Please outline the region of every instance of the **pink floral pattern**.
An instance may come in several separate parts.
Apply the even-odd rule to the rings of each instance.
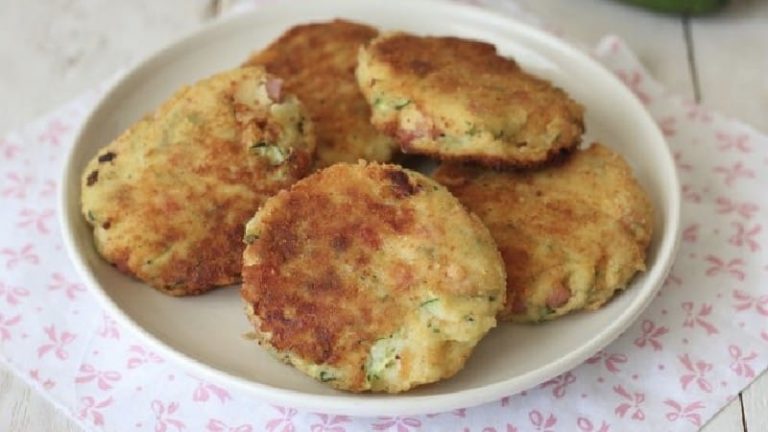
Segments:
[[[735,229],[735,231],[729,239],[729,243],[735,246],[740,247],[744,246],[754,253],[762,248],[756,237],[762,232],[762,226],[759,224],[755,224],[750,227],[739,222],[734,222],[731,224]]]
[[[31,380],[38,383],[46,390],[51,390],[57,383],[50,378],[43,379],[40,375],[39,370],[34,369],[29,371],[29,376]]]
[[[593,424],[592,421],[587,418],[583,417],[579,417],[577,420],[577,426],[581,432],[610,432],[610,425],[604,421],[601,421],[598,427],[598,423]]]
[[[734,306],[735,310],[740,312],[752,310],[754,309],[760,315],[768,316],[768,294],[759,296],[754,296],[742,290],[737,289],[733,291],[733,297],[736,302]]]
[[[76,335],[67,331],[57,332],[56,327],[53,325],[43,328],[49,342],[41,344],[37,350],[37,356],[41,358],[50,352],[54,353],[55,357],[60,360],[63,361],[68,359],[69,355],[67,348],[75,339]]]
[[[44,235],[49,234],[51,230],[50,227],[51,220],[54,215],[53,209],[48,209],[40,211],[32,209],[24,209],[19,212],[17,227],[31,229],[38,234]]]
[[[7,305],[11,306],[15,306],[19,304],[23,299],[29,296],[30,292],[26,288],[10,286],[5,285],[3,282],[0,282],[0,299],[3,299]]]
[[[53,118],[48,124],[46,128],[38,137],[39,142],[47,143],[58,146],[61,142],[64,137],[65,133],[69,131],[70,127],[65,124],[58,118]]]
[[[373,430],[380,431],[410,432],[416,428],[421,427],[422,423],[420,420],[414,417],[381,417],[378,422],[373,424]]]
[[[585,364],[517,394],[489,404],[430,415],[368,418],[309,412],[290,407],[275,407],[207,377],[196,378],[171,359],[165,359],[102,310],[66,259],[54,209],[59,167],[76,130],[97,93],[0,140],[0,221],[8,230],[0,240],[0,355],[3,361],[71,412],[84,427],[100,432],[123,430],[166,432],[191,431],[226,432],[318,432],[451,430],[473,432],[680,430],[694,431],[723,406],[724,401],[751,382],[768,364],[768,287],[762,282],[768,272],[765,222],[768,218],[765,193],[768,188],[768,139],[745,126],[726,119],[698,105],[666,94],[616,38],[608,38],[595,55],[613,70],[621,73],[663,130],[674,156],[683,186],[682,239],[679,256],[657,299],[621,337],[588,359]]]
[[[634,420],[641,421],[645,420],[645,414],[642,408],[643,404],[645,401],[645,394],[641,392],[630,392],[621,385],[613,386],[613,390],[620,398],[620,402],[614,409],[615,414],[622,418],[626,416]]]
[[[252,425],[248,424],[244,424],[237,426],[231,426],[227,425],[224,421],[215,419],[211,419],[208,423],[206,429],[209,432],[254,432]]]
[[[87,422],[91,422],[95,426],[102,426],[105,424],[103,410],[110,406],[113,402],[112,398],[110,397],[100,401],[93,397],[89,396],[80,399],[81,402],[78,414],[78,418]]]
[[[141,367],[146,364],[159,363],[163,363],[163,359],[155,353],[141,345],[132,345],[129,349],[129,357],[126,365],[128,369],[132,369]]]
[[[564,397],[568,386],[576,381],[576,376],[571,372],[567,372],[556,377],[541,384],[539,388],[544,388],[551,387],[553,396],[558,399]]]
[[[557,418],[551,413],[547,415],[544,414],[538,410],[531,410],[528,416],[532,426],[534,427],[536,431],[545,432],[554,432],[554,427],[557,423]]]
[[[717,328],[709,319],[713,306],[705,303],[700,305],[697,310],[695,302],[688,301],[682,303],[681,307],[685,312],[685,318],[683,324],[684,327],[689,327],[693,328],[698,327],[702,328],[709,335],[715,334],[719,332]]]
[[[68,281],[61,273],[53,273],[51,277],[52,279],[48,286],[48,291],[59,291],[63,293],[67,299],[71,301],[76,299],[79,294],[85,292],[85,288],[80,282]]]
[[[759,209],[759,206],[753,202],[734,202],[729,197],[721,196],[716,199],[717,208],[717,212],[724,215],[733,213],[750,220]]]
[[[728,186],[734,186],[737,180],[744,179],[754,179],[755,175],[753,170],[745,166],[745,164],[741,162],[730,165],[721,165],[715,166],[713,172],[723,178],[724,183]]]
[[[153,400],[150,406],[155,419],[155,432],[165,432],[171,430],[179,432],[185,429],[185,423],[176,417],[179,406],[178,402],[170,402],[166,404],[159,400]]]
[[[2,154],[2,158],[9,161],[13,160],[18,153],[19,155],[20,149],[18,145],[17,145],[9,139],[5,138],[0,138],[0,154]]]
[[[655,351],[661,351],[663,348],[660,338],[669,332],[669,328],[662,326],[658,326],[652,321],[647,319],[642,321],[641,328],[642,334],[634,340],[634,345],[639,348],[643,348],[647,345],[651,347]]]
[[[720,145],[716,148],[720,151],[735,151],[743,153],[751,153],[752,149],[750,145],[750,136],[744,133],[734,134],[720,131],[715,133],[715,136]]]
[[[754,351],[748,354],[742,353],[742,350],[736,345],[730,345],[728,348],[732,361],[729,367],[731,370],[739,376],[743,376],[749,378],[754,378],[756,375],[751,363],[757,358],[757,353]]]
[[[736,278],[738,280],[744,280],[746,274],[744,270],[745,262],[742,258],[736,258],[728,260],[722,259],[712,255],[708,255],[705,260],[710,264],[706,271],[706,276],[713,276],[723,274]]]
[[[678,357],[680,361],[686,370],[683,375],[681,375],[680,380],[683,390],[687,390],[687,388],[690,384],[695,382],[699,389],[708,393],[712,392],[712,386],[707,377],[708,373],[713,369],[713,364],[700,360],[694,362],[687,353],[686,354]]]
[[[100,371],[90,364],[82,364],[79,369],[80,375],[75,378],[75,382],[79,384],[88,383],[92,382],[96,384],[99,390],[111,390],[115,383],[119,381],[122,377],[120,373],[116,371]]]
[[[13,327],[19,323],[22,319],[21,315],[16,315],[12,317],[6,318],[0,313],[0,342],[4,342],[10,340],[12,336],[12,331]]]
[[[118,326],[114,319],[112,319],[107,313],[102,313],[102,325],[97,334],[103,338],[120,339],[120,331]]]
[[[314,423],[310,426],[310,432],[347,432],[344,425],[350,422],[350,418],[346,416],[340,415],[318,414],[314,414],[318,417],[318,421]]]
[[[26,198],[30,188],[34,181],[33,177],[29,175],[24,175],[17,172],[12,172],[5,175],[5,180],[2,184],[2,189],[0,189],[0,196],[7,198],[19,200]]]
[[[6,258],[5,267],[9,270],[13,269],[17,266],[24,263],[34,265],[32,266],[39,264],[39,256],[34,251],[34,247],[32,244],[28,244],[18,249],[8,248],[0,249],[0,255],[5,256]]]
[[[607,371],[614,374],[620,372],[620,365],[626,363],[628,359],[626,355],[622,353],[609,353],[604,350],[603,349],[586,361],[587,364],[603,364]]]
[[[697,401],[689,404],[682,404],[668,398],[668,400],[663,403],[672,409],[666,413],[666,418],[671,422],[676,422],[680,420],[688,421],[689,422],[697,427],[701,426],[702,422],[701,415],[698,411],[699,411],[705,407],[701,401]]]
[[[200,380],[193,394],[192,399],[197,402],[205,402],[210,399],[214,398],[223,404],[232,399],[230,393],[225,389],[216,385],[206,382]]]
[[[271,419],[266,423],[265,427],[268,432],[295,432],[295,427],[293,423],[293,418],[297,415],[298,411],[294,408],[290,408],[275,406],[274,409],[278,411],[280,415]]]

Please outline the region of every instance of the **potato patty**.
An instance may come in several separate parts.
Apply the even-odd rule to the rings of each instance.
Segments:
[[[505,278],[502,260],[487,229],[443,187],[421,174],[396,166],[361,162],[357,164],[338,164],[313,174],[267,201],[246,227],[242,295],[261,344],[267,347],[273,354],[315,378],[343,390],[397,392],[449,377],[461,369],[476,343],[496,324],[495,318],[505,299]]]
[[[357,85],[354,74],[359,47],[377,35],[377,30],[365,25],[342,20],[335,20],[330,22],[306,24],[293,27],[264,50],[255,54],[246,61],[246,65],[263,65],[268,71],[284,79],[287,90],[297,95],[304,104],[315,125],[317,141],[316,167],[324,167],[339,162],[355,162],[359,159],[384,162],[389,161],[396,146],[392,139],[376,130],[370,123],[370,110]]]
[[[499,172],[450,164],[441,165],[434,175],[437,180],[448,187],[462,203],[479,216],[489,229],[499,247],[505,263],[507,275],[507,302],[499,319],[523,322],[533,322],[554,318],[579,309],[597,309],[627,285],[636,272],[644,270],[646,251],[652,234],[653,212],[650,200],[634,178],[630,168],[618,154],[599,144],[593,144],[589,149],[578,151],[564,163],[536,171],[518,172]]]
[[[249,67],[221,73],[180,90],[149,116],[141,120],[100,151],[87,165],[82,176],[81,202],[83,215],[93,227],[96,248],[103,257],[122,271],[138,277],[161,291],[174,295],[198,294],[217,286],[232,284],[240,280],[243,247],[242,234],[245,224],[265,199],[309,173],[314,147],[312,127],[296,97],[283,94],[278,80],[265,74],[262,68]]]
[[[564,92],[545,81],[527,74],[513,60],[499,56],[494,46],[486,43],[450,37],[423,37],[402,33],[389,33],[376,38],[360,51],[357,73],[358,82],[372,110],[372,124],[396,138],[404,152],[425,154],[448,160],[472,161],[491,167],[518,167],[539,165],[577,147],[583,132],[582,107],[570,99]]]

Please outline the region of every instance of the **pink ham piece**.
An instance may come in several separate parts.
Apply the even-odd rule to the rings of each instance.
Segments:
[[[567,287],[562,284],[558,284],[557,286],[553,287],[546,300],[546,304],[550,309],[555,309],[563,305],[570,299],[571,293]]]
[[[269,98],[276,102],[281,102],[282,98],[282,92],[283,80],[278,78],[268,78],[265,84],[267,94]]]

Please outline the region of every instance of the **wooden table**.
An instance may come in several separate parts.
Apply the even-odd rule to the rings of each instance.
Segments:
[[[213,4],[226,3],[201,0],[133,0],[129,2],[98,0],[51,0],[44,2],[17,0],[0,0],[0,135],[50,110],[184,33],[215,17]],[[719,14],[704,19],[659,15],[609,0],[517,0],[519,4],[563,30],[566,35],[593,46],[603,34],[614,33],[625,39],[655,76],[672,91],[694,99],[713,109],[751,124],[768,134],[768,0],[735,0]],[[44,431],[80,431],[78,427],[6,370],[0,368],[0,427],[9,432]],[[707,432],[768,431],[768,374],[764,374],[702,429]]]

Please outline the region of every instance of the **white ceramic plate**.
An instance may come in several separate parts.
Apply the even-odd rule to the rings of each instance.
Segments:
[[[275,403],[327,412],[361,415],[386,415],[426,413],[479,404],[529,388],[574,367],[613,340],[632,323],[653,298],[669,268],[677,243],[679,212],[679,188],[672,158],[658,129],[634,96],[614,77],[591,59],[548,35],[504,17],[482,9],[447,2],[403,0],[373,1],[338,0],[306,1],[280,3],[212,25],[163,50],[139,65],[107,93],[88,119],[70,155],[62,188],[61,211],[67,248],[79,272],[106,309],[124,325],[133,329],[157,350],[196,373]],[[178,299],[166,296],[118,272],[99,257],[92,246],[92,234],[79,213],[79,176],[87,161],[118,134],[173,93],[180,86],[239,64],[248,54],[266,44],[295,23],[345,17],[389,29],[400,29],[422,34],[457,35],[496,43],[502,53],[514,56],[525,68],[553,81],[586,106],[587,141],[597,139],[621,152],[630,163],[656,206],[656,233],[649,252],[649,271],[634,280],[631,288],[598,312],[578,314],[538,326],[503,325],[493,330],[479,345],[465,368],[452,379],[400,395],[350,394],[335,391],[281,363],[241,336],[251,329],[244,316],[237,288],[220,289],[199,297]]]

